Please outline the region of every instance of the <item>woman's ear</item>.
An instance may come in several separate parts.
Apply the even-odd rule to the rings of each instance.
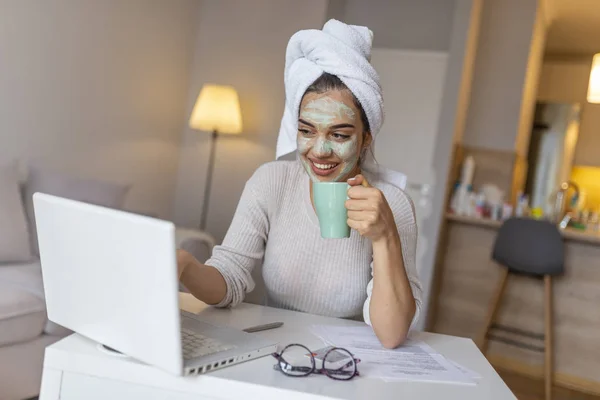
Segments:
[[[364,136],[363,147],[362,145],[363,149],[365,149],[372,145],[373,140],[372,136],[370,132],[365,132]]]

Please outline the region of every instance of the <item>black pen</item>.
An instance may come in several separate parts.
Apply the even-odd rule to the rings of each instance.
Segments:
[[[255,326],[244,329],[242,330],[245,332],[250,333],[273,329],[283,326],[283,322],[273,322],[275,323],[271,323],[260,325]]]

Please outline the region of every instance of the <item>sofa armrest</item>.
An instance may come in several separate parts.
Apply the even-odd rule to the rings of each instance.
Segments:
[[[209,233],[195,229],[178,227],[176,230],[176,247],[187,251],[195,257],[201,262],[205,262],[209,258],[216,243],[215,239]]]
[[[203,231],[195,229],[187,228],[177,227],[175,232],[176,238],[177,246],[182,246],[186,241],[191,240],[196,240],[204,243],[212,249],[216,244],[215,239],[209,234]]]

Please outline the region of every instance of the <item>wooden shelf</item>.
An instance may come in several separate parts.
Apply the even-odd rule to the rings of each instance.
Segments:
[[[446,217],[448,220],[467,224],[485,227],[498,228],[502,225],[502,221],[498,221],[487,218],[479,218],[467,216],[463,216],[450,213],[446,213]]]
[[[567,228],[561,231],[563,236],[567,239],[582,242],[593,244],[600,244],[600,234],[596,233],[569,228]]]
[[[462,216],[450,213],[446,213],[447,220],[465,224],[496,229],[497,229],[502,225],[502,221],[498,221],[487,218],[479,218],[467,216]],[[600,244],[600,233],[579,230],[571,228],[567,228],[560,231],[565,239],[592,244]]]

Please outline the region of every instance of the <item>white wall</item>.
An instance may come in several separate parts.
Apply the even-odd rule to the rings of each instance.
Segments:
[[[437,123],[439,116],[447,66],[447,52],[440,52],[384,49],[373,49],[371,61],[379,75],[384,94],[386,114],[385,122],[381,130],[374,140],[376,158],[379,163],[407,175],[407,182],[432,185],[436,182],[433,170],[433,154],[438,131]]]
[[[340,19],[347,23],[367,26],[375,32],[373,45],[377,48],[386,48],[420,50],[447,51],[450,45],[450,37],[456,0],[344,0],[332,0],[328,12],[328,17]]]
[[[0,159],[38,160],[51,168],[91,177],[133,183],[127,203],[128,208],[155,213],[168,218],[171,212],[177,166],[178,150],[188,91],[188,81],[199,2],[192,0],[162,1],[132,0],[123,1],[65,0],[26,1],[18,0],[3,0],[0,4]]]
[[[239,92],[244,127],[242,136],[231,137],[225,136],[219,138],[209,211],[207,229],[220,242],[229,226],[245,183],[259,165],[275,159],[275,147],[285,99],[283,80],[286,45],[292,34],[301,29],[321,28],[324,23],[327,4],[326,0],[297,1],[293,0],[221,0],[203,2],[195,49],[195,56],[190,91],[187,95],[188,116],[203,83],[232,84]],[[182,225],[194,226],[199,224],[202,206],[209,151],[209,133],[191,130],[185,127],[179,171],[176,202],[174,211],[175,221]]]
[[[481,30],[474,69],[473,84],[468,115],[463,140],[464,144],[469,146],[507,151],[511,152],[515,150],[521,117],[521,113],[531,46],[538,8],[536,0],[488,0],[483,2]],[[531,108],[535,105],[531,96]]]

